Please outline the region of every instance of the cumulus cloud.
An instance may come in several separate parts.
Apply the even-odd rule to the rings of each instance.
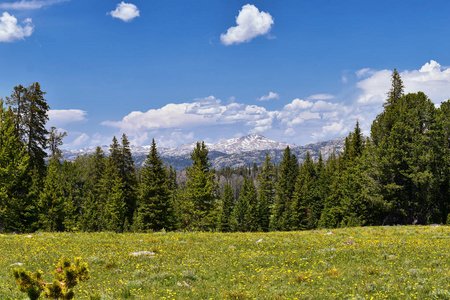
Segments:
[[[151,109],[146,112],[135,111],[130,113],[120,121],[105,121],[100,124],[119,128],[126,133],[134,133],[143,131],[172,128],[181,128],[201,126],[212,124],[218,117],[213,115],[210,118],[204,115],[186,112],[194,106],[201,106],[201,104],[194,102],[195,103],[168,104],[159,109]]]
[[[336,137],[346,135],[351,129],[351,127],[345,127],[344,125],[344,121],[343,119],[338,122],[334,122],[328,125],[323,126],[321,132],[317,132],[312,135],[317,139],[320,139],[326,137],[332,136]]]
[[[49,121],[49,125],[54,126],[56,127],[75,122],[79,122],[87,120],[86,119],[87,112],[82,110],[76,109],[69,109],[65,110],[50,110],[48,111]]]
[[[23,26],[19,25],[17,20],[14,16],[4,12],[0,19],[0,42],[12,42],[16,40],[22,40],[26,37],[30,37],[34,30],[34,27],[30,18],[25,19],[23,22]]]
[[[430,99],[437,103],[450,98],[450,68],[441,66],[438,62],[432,60],[423,65],[419,70],[407,70],[400,72],[404,87],[406,93],[422,91],[430,97]],[[383,70],[377,71],[365,68],[356,72],[358,78],[363,78],[357,83],[357,87],[363,91],[356,101],[360,104],[366,105],[375,104],[380,105],[386,100],[387,94],[391,86],[391,80],[392,70]]]
[[[285,111],[296,110],[303,110],[311,108],[314,104],[313,102],[303,100],[296,98],[298,99],[295,99],[290,103],[286,105],[285,105],[284,109]]]
[[[205,98],[200,98],[194,99],[191,103],[169,104],[159,109],[152,109],[146,112],[142,112],[136,111],[132,112],[119,121],[105,121],[100,124],[117,128],[122,132],[132,135],[140,143],[150,138],[149,131],[153,135],[165,130],[178,131],[182,132],[206,129],[210,130],[214,126],[222,127],[225,126],[235,126],[240,129],[247,128],[247,133],[256,132],[263,132],[272,128],[272,125],[276,116],[276,112],[272,111],[267,111],[264,107],[234,103],[223,105],[220,99],[216,99],[213,95]]]
[[[53,5],[59,3],[70,1],[71,0],[28,0],[30,1],[24,0],[22,0],[20,1],[5,3],[0,4],[0,9],[24,10],[39,9],[43,7]]]
[[[268,95],[264,95],[256,99],[259,101],[268,101],[274,99],[278,99],[281,97],[278,94],[273,92],[269,92],[269,94]]]
[[[195,99],[194,98],[195,102],[188,104],[186,108],[186,113],[188,114],[209,115],[213,115],[217,114],[221,112],[220,103],[221,101],[213,96],[211,96],[204,98],[199,98]]]
[[[115,18],[118,18],[126,22],[128,22],[135,18],[140,16],[140,12],[136,5],[135,5],[131,3],[126,3],[122,1],[121,3],[117,4],[116,9],[113,11],[108,12],[107,14],[110,15]]]
[[[258,36],[267,34],[270,30],[274,22],[272,16],[268,13],[264,12],[260,12],[258,8],[250,4],[246,4],[248,5],[244,5],[236,18],[236,22],[237,26],[229,28],[225,34],[221,34],[221,42],[225,45],[239,44],[245,42],[249,42],[254,38]]]
[[[232,102],[227,100],[225,104],[219,99],[212,96],[194,99],[189,102],[178,104],[170,104],[158,109],[153,109],[146,112],[132,112],[119,121],[106,121],[101,124],[113,127],[130,135],[130,140],[140,144],[150,143],[152,136],[162,145],[174,146],[184,143],[211,138],[211,142],[235,136],[238,131],[242,135],[252,133],[261,133],[271,139],[282,140],[299,145],[344,136],[354,129],[356,120],[360,120],[360,126],[364,134],[370,135],[370,126],[376,115],[382,111],[382,104],[385,100],[389,90],[392,71],[388,70],[375,70],[366,68],[359,71],[355,83],[355,93],[343,101],[340,97],[327,94],[315,94],[304,99],[296,98],[277,109],[269,109],[262,104],[258,105],[248,105],[244,103]],[[450,97],[450,68],[442,66],[433,60],[414,70],[407,70],[400,73],[403,80],[406,92],[424,91],[435,103]]]

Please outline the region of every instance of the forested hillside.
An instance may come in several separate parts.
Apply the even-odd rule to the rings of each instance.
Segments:
[[[61,231],[151,231],[168,230],[239,231],[279,231],[371,225],[450,223],[450,151],[450,101],[443,102],[438,109],[423,92],[404,95],[403,84],[398,72],[393,71],[392,84],[382,111],[372,123],[370,138],[363,137],[358,123],[346,139],[342,154],[333,154],[324,160],[321,155],[316,159],[312,159],[309,152],[301,163],[296,155],[286,146],[280,164],[275,164],[269,154],[265,155],[264,163],[247,167],[212,169],[208,149],[204,143],[197,143],[190,155],[190,165],[181,174],[162,160],[154,140],[142,168],[137,167],[132,158],[128,138],[124,133],[119,141],[114,137],[107,154],[99,146],[95,153],[82,155],[73,161],[63,161],[59,147],[65,134],[53,128],[49,131],[45,128],[49,107],[38,82],[26,87],[18,85],[0,106],[0,232]]]

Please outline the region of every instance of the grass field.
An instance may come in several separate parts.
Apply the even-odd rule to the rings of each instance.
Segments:
[[[394,227],[372,227],[296,232],[256,233],[163,233],[141,234],[87,233],[38,233],[30,235],[0,235],[0,299],[26,299],[25,294],[20,293],[12,276],[13,264],[22,263],[24,268],[31,271],[39,269],[45,272],[45,279],[51,283],[54,266],[63,256],[72,259],[79,257],[88,263],[91,276],[89,281],[80,283],[76,288],[75,299],[86,299],[97,293],[104,299],[333,299],[450,299],[450,226],[398,226]],[[154,255],[131,256],[130,252],[151,251]]]

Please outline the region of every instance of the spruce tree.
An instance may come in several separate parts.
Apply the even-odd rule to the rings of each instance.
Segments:
[[[186,193],[187,199],[190,203],[188,213],[190,221],[189,227],[203,230],[212,229],[215,221],[214,218],[215,204],[216,204],[214,176],[213,172],[210,169],[211,165],[208,156],[208,150],[204,143],[197,143],[191,155],[192,166],[186,168],[188,180],[186,184]]]
[[[266,153],[265,161],[263,163],[261,172],[258,174],[257,179],[259,184],[258,189],[258,200],[260,223],[259,221],[261,231],[269,231],[271,212],[274,204],[275,194],[275,177],[276,177],[274,165],[271,162],[271,157]]]
[[[129,142],[127,137],[124,133],[121,139],[119,171],[120,176],[124,185],[123,191],[125,204],[127,209],[126,213],[126,217],[129,223],[131,224],[134,213],[136,209],[138,183],[137,180],[135,166],[132,156]]]
[[[101,180],[105,172],[107,160],[106,156],[101,147],[97,147],[94,153],[89,155],[79,156],[74,163],[74,167],[81,177],[80,214],[80,225],[82,230],[89,231],[96,231],[100,230],[103,218],[102,213],[104,207],[101,202]]]
[[[233,220],[232,220],[234,205],[234,197],[232,189],[229,183],[227,182],[224,188],[224,191],[222,195],[222,202],[220,216],[219,230],[223,232],[230,232],[232,228],[232,226]]]
[[[40,228],[41,228],[47,231],[62,231],[64,228],[63,224],[64,218],[63,211],[64,213],[64,193],[62,188],[61,163],[56,159],[51,159],[44,182],[43,188],[40,194],[38,205],[39,213],[39,218]]]
[[[289,146],[284,151],[282,161],[279,168],[279,173],[275,201],[273,211],[273,216],[271,220],[271,230],[290,230],[290,216],[292,203],[292,199],[295,188],[295,184],[299,171],[298,161],[295,155],[291,153]]]
[[[389,206],[389,212],[382,223],[389,224],[397,224],[426,223],[430,216],[430,207],[434,206],[434,198],[437,193],[434,170],[430,169],[430,160],[433,156],[433,149],[439,150],[439,147],[433,147],[435,131],[434,126],[436,119],[436,111],[433,103],[421,92],[397,97],[402,89],[401,81],[393,76],[393,87],[382,113],[378,115],[373,124],[371,130],[374,154],[372,177],[378,185],[379,194]]]
[[[322,203],[318,197],[317,182],[318,182],[314,163],[311,158],[308,151],[305,160],[299,168],[299,174],[297,178],[291,207],[290,206],[291,214],[290,225],[292,230],[311,229],[315,228],[316,226],[322,210]]]
[[[163,166],[163,162],[158,153],[154,139],[153,138],[150,152],[148,155],[141,172],[140,196],[137,216],[138,220],[135,220],[144,228],[135,228],[138,230],[140,229],[146,231],[150,230],[157,231],[164,229],[169,230],[173,229],[174,225],[173,220],[173,216],[174,208],[172,194],[169,188],[169,183],[167,169]]]
[[[102,213],[100,217],[100,229],[118,232],[122,231],[125,220],[126,210],[126,205],[123,196],[123,189],[124,185],[120,177],[117,167],[112,160],[109,159],[106,165],[105,171],[99,183],[99,188],[100,194],[98,207],[102,209]]]
[[[27,211],[27,187],[25,184],[28,177],[28,173],[29,157],[24,146],[19,140],[16,134],[16,130],[14,125],[13,114],[10,108],[6,111],[3,105],[3,101],[0,100],[0,231],[5,231],[9,232],[13,231],[20,232],[26,231],[26,221],[25,219]]]

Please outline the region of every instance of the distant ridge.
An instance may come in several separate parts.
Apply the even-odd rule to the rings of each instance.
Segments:
[[[308,151],[313,159],[318,159],[320,151],[325,160],[334,152],[338,154],[342,152],[344,145],[345,137],[310,144],[303,146],[298,146],[282,142],[273,141],[259,134],[252,134],[247,136],[222,141],[215,144],[206,144],[209,150],[209,157],[213,168],[218,169],[228,166],[233,168],[256,163],[259,165],[265,160],[265,153],[268,153],[272,158],[272,162],[280,163],[284,149],[289,146],[292,152],[297,156],[300,161],[304,159]],[[169,148],[158,148],[158,151],[166,164],[171,164],[175,169],[180,170],[191,164],[190,158],[190,154],[195,146],[196,142]],[[150,150],[150,146],[131,146],[131,151],[137,165],[142,166],[146,157]],[[78,155],[90,154],[95,152],[96,147],[78,149],[76,150],[63,150],[63,157],[67,160],[75,160]],[[107,154],[109,153],[109,146],[102,146],[103,151]]]

